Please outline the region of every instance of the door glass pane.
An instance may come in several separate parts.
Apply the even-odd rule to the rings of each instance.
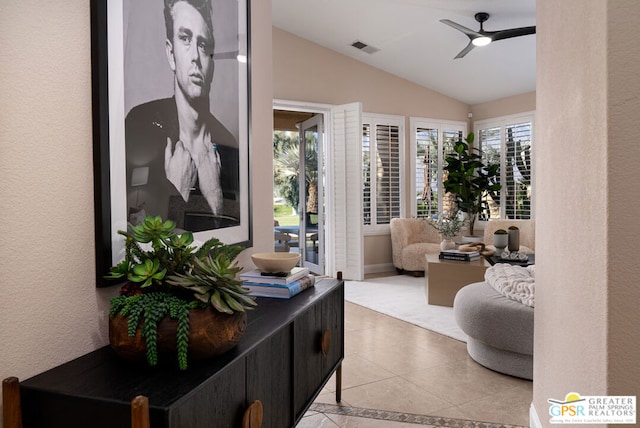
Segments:
[[[279,131],[274,131],[273,147],[274,187],[274,250],[285,252],[298,252],[299,241],[298,237],[299,227],[299,208],[300,204],[299,197],[299,139],[297,131]]]
[[[317,124],[304,130],[304,146],[305,194],[304,200],[305,214],[305,260],[315,264],[319,263],[318,233],[319,199],[319,183],[318,179],[320,175],[318,169],[318,147],[319,141]]]

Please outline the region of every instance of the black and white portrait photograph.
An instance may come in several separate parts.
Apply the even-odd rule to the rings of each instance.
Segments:
[[[248,173],[248,45],[246,0],[123,0],[106,2],[106,37],[107,53],[99,53],[106,60],[108,72],[107,95],[100,98],[108,108],[108,132],[102,133],[100,145],[108,144],[110,189],[106,199],[110,205],[112,260],[116,262],[122,249],[116,231],[141,223],[149,214],[173,221],[178,231],[192,231],[200,242],[214,236],[226,243],[241,243],[250,240]]]

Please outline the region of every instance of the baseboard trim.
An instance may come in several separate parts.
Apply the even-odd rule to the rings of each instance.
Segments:
[[[365,265],[364,268],[364,273],[367,274],[377,273],[390,272],[394,272],[395,270],[394,265],[391,263],[385,263],[381,264],[377,264]]]
[[[530,427],[533,428],[543,428],[543,427],[533,404],[533,402],[530,407],[529,418],[530,416]]]

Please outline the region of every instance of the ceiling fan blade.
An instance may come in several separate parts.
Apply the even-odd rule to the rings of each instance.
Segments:
[[[472,30],[457,23],[447,19],[442,19],[439,21],[454,28],[462,32],[466,35],[471,39],[482,36],[482,34],[474,30]]]
[[[536,26],[531,26],[529,27],[523,27],[503,30],[492,32],[487,32],[492,41],[496,41],[514,37],[524,36],[536,33]]]
[[[457,59],[462,58],[468,53],[476,46],[470,41],[466,47],[461,51],[458,53],[454,59]]]

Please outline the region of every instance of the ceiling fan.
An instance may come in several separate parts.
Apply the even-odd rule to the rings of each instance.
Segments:
[[[479,31],[472,30],[448,19],[442,19],[439,21],[462,32],[469,37],[470,41],[468,45],[461,51],[458,54],[454,59],[462,58],[476,46],[485,46],[492,42],[509,38],[533,34],[537,31],[535,26],[524,27],[508,29],[497,31],[484,31],[483,24],[491,16],[485,12],[480,12],[475,14],[475,19],[480,23],[480,27]]]

